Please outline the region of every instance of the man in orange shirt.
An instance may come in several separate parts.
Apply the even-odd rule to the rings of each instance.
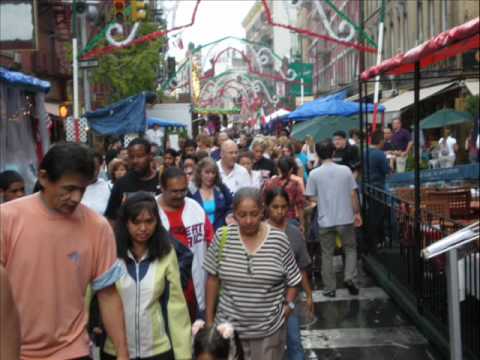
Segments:
[[[80,203],[84,191],[94,177],[94,164],[93,153],[83,146],[76,144],[65,144],[52,147],[39,165],[38,179],[41,186],[40,192],[15,201],[0,205],[0,264],[5,267],[12,289],[13,299],[19,311],[21,334],[21,360],[41,360],[89,359],[89,339],[86,330],[87,316],[84,299],[89,284],[97,293],[104,325],[118,350],[118,359],[128,360],[122,303],[114,284],[122,275],[124,271],[117,259],[115,240],[107,220]]]
[[[18,312],[14,303],[11,292],[11,287],[5,270],[0,264],[0,320],[1,318],[0,327],[0,360],[18,359],[20,350],[20,332],[18,316]]]

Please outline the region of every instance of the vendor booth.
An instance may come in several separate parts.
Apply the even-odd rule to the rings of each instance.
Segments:
[[[49,118],[44,106],[46,93],[50,90],[50,83],[22,73],[8,70],[0,66],[0,171],[9,170],[14,170],[20,173],[24,178],[27,192],[31,191],[36,178],[36,174],[39,163],[50,146],[49,139]]]

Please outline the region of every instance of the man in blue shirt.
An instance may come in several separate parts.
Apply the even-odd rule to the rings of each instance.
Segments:
[[[401,156],[407,156],[413,144],[409,130],[403,128],[401,120],[398,118],[394,119],[392,123],[393,133],[391,140],[391,142],[395,149],[401,151]]]
[[[376,131],[372,136],[371,140],[371,144],[368,150],[368,161],[369,162],[365,161],[364,168],[364,176],[367,180],[369,184],[379,188],[383,190],[385,187],[385,181],[386,177],[390,171],[388,161],[385,154],[382,150],[384,145],[384,140],[382,131]]]
[[[390,171],[387,159],[384,152],[382,151],[384,140],[382,131],[376,131],[372,136],[371,141],[364,166],[364,171],[363,175],[369,185],[379,190],[384,191],[386,177]],[[376,251],[378,245],[384,243],[384,229],[383,216],[385,209],[383,203],[378,199],[383,197],[380,193],[380,197],[367,197],[368,221],[367,251],[371,253]]]

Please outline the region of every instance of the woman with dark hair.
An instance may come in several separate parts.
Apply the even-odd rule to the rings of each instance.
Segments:
[[[277,164],[278,174],[265,183],[264,188],[264,194],[270,190],[276,188],[283,188],[288,194],[290,201],[287,216],[289,220],[293,220],[299,224],[301,229],[304,230],[304,208],[306,203],[304,193],[304,188],[302,183],[302,179],[300,179],[294,175],[296,167],[295,160],[291,157],[281,157]]]
[[[206,326],[217,325],[229,321],[238,333],[246,360],[283,360],[286,336],[286,321],[295,307],[295,299],[298,293],[297,287],[301,281],[301,276],[285,233],[262,221],[264,210],[262,197],[258,189],[244,186],[235,193],[233,201],[233,213],[237,224],[222,228],[217,231],[214,242],[208,250],[204,263],[204,267],[208,274],[206,293],[207,304],[206,311]]]
[[[176,159],[178,155],[178,153],[176,150],[169,148],[165,150],[163,161],[163,165],[164,169],[176,166]]]
[[[306,177],[306,169],[308,164],[308,160],[305,154],[303,154],[301,150],[302,148],[302,144],[296,140],[290,139],[282,146],[282,155],[285,157],[292,157],[294,160],[296,165],[295,174],[306,182],[307,178]]]
[[[267,192],[265,196],[267,220],[271,226],[280,230],[286,234],[295,257],[297,265],[302,273],[302,286],[305,291],[308,310],[313,314],[313,306],[312,291],[306,270],[311,265],[311,260],[307,250],[305,240],[303,235],[299,228],[287,220],[287,215],[289,204],[289,198],[287,192],[281,188],[276,188]],[[288,319],[287,338],[287,355],[288,360],[304,360],[304,352],[301,341],[300,332],[300,324],[298,315],[294,312]]]
[[[199,162],[195,171],[193,182],[196,188],[191,197],[195,200],[202,206],[215,230],[226,224],[232,211],[232,198],[230,190],[222,182],[217,163],[211,158],[205,158]]]
[[[129,195],[121,208],[115,226],[118,256],[128,271],[116,284],[122,299],[130,358],[156,360],[191,359],[191,343],[190,320],[181,284],[178,261],[169,234],[162,225],[156,200],[149,192],[138,192]],[[115,348],[108,337],[103,348],[102,360],[115,360]]]

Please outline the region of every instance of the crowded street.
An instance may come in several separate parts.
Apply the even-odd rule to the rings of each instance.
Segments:
[[[0,360],[471,360],[480,358],[480,11],[478,1],[415,0],[0,0]]]

